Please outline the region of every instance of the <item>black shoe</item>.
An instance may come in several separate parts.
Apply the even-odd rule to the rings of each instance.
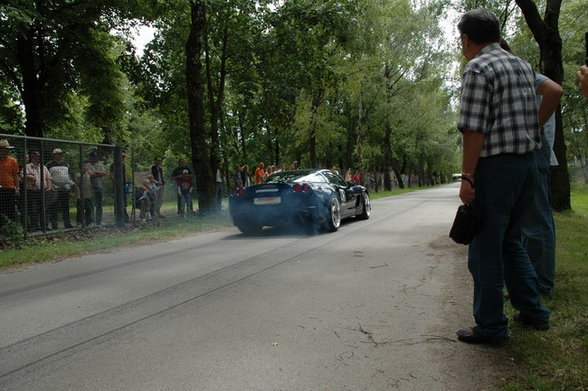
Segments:
[[[500,345],[508,341],[510,337],[508,335],[502,336],[496,336],[484,334],[479,331],[477,326],[469,329],[461,329],[456,332],[458,339],[463,342],[475,344],[485,344]]]
[[[520,312],[514,313],[513,320],[526,327],[531,327],[536,330],[542,331],[549,330],[550,326],[549,321],[544,321],[536,320],[532,319]]]
[[[67,229],[70,229],[74,227],[70,224],[66,224],[64,227]]]
[[[56,224],[52,225],[52,230],[58,230],[58,226],[59,225]]]

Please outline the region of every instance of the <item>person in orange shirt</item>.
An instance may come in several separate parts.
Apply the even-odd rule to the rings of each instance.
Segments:
[[[20,178],[19,174],[20,172],[19,166],[17,160],[10,155],[10,151],[15,148],[9,144],[8,140],[2,139],[0,142],[0,227],[3,227],[7,223],[7,219],[14,221],[16,221],[16,198],[19,192]]]
[[[266,173],[264,167],[265,167],[263,162],[260,162],[258,167],[255,171],[255,183],[257,184],[261,183],[265,180],[266,176]]]

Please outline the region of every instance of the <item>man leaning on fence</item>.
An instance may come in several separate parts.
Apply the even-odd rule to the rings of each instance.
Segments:
[[[88,172],[90,176],[92,191],[93,205],[93,209],[95,213],[94,220],[96,226],[102,226],[103,208],[103,178],[106,174],[105,168],[99,160],[99,156],[97,151],[93,151],[89,153]]]
[[[18,163],[16,159],[10,155],[10,151],[15,148],[9,144],[8,140],[4,140],[0,140],[0,228],[3,228],[9,220],[16,221],[16,197],[19,192],[20,177],[19,174],[20,172]]]
[[[47,167],[41,164],[41,157],[38,151],[29,152],[30,162],[26,165],[25,178],[25,185],[27,193],[27,212],[29,221],[27,227],[29,231],[35,231],[44,229],[47,230],[47,223],[45,211],[43,207],[43,192],[45,195],[45,200],[49,200],[49,193],[52,189],[51,175]]]
[[[73,228],[70,221],[70,193],[74,188],[75,185],[70,176],[69,165],[63,161],[64,152],[61,149],[57,148],[52,151],[53,160],[46,164],[46,165],[50,172],[54,189],[56,193],[54,203],[49,207],[50,211],[49,212],[52,229],[54,230],[58,229],[58,214],[63,215],[64,228]]]

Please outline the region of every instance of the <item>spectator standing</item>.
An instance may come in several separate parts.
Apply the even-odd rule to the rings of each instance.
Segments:
[[[361,172],[357,171],[353,174],[352,181],[355,182],[357,184],[359,184],[361,179],[360,173]]]
[[[223,187],[223,183],[221,165],[221,161],[217,159],[215,167],[215,183],[216,189],[215,204],[215,208],[218,212],[222,209]]]
[[[233,174],[233,178],[235,187],[240,188],[244,187],[243,178],[243,173],[242,169],[239,165],[235,165],[235,170]]]
[[[500,35],[499,22],[495,15],[480,8],[465,13],[458,24],[463,55],[468,60],[462,78],[461,104],[458,127],[463,136],[462,180],[459,195],[464,204],[471,204],[483,222],[479,232],[469,246],[468,265],[474,281],[473,313],[476,324],[473,328],[457,330],[459,341],[471,343],[495,343],[504,341],[508,336],[508,318],[504,315],[502,289],[505,281],[513,305],[519,312],[513,319],[538,330],[549,329],[549,310],[541,305],[536,273],[522,242],[522,220],[532,206],[533,195],[537,187],[537,164],[534,150],[540,146],[541,138],[534,86],[535,73],[528,63],[500,48]]]
[[[578,70],[576,74],[579,81],[580,88],[582,93],[584,97],[588,98],[588,66],[584,65]]]
[[[93,224],[93,217],[94,213],[93,206],[93,190],[90,171],[89,162],[84,162],[81,169],[81,173],[76,174],[75,179],[77,187],[77,210],[76,221],[78,225],[88,226]]]
[[[54,203],[49,208],[49,212],[52,229],[54,230],[58,229],[58,215],[61,214],[65,228],[73,228],[70,221],[70,193],[73,189],[75,183],[71,180],[69,165],[63,161],[64,152],[61,149],[57,148],[52,151],[52,161],[46,164],[48,169],[51,174],[52,184],[56,193]]]
[[[171,175],[171,179],[176,182],[176,187],[180,187],[180,179],[182,176],[184,171],[187,170],[189,175],[191,176],[191,172],[184,159],[178,159],[178,166],[172,171]],[[178,215],[183,215],[182,206],[182,197],[180,193],[181,192],[177,192],[177,211]],[[190,199],[190,212],[192,211],[192,207],[191,198]]]
[[[265,180],[266,174],[265,170],[265,166],[263,162],[260,162],[258,167],[255,171],[255,183],[257,184],[261,183]]]
[[[158,200],[158,194],[159,186],[154,182],[156,182],[153,176],[148,174],[147,179],[149,180],[148,195],[151,203],[150,206],[150,211],[151,217],[155,217],[157,216],[156,211]]]
[[[164,199],[164,188],[165,182],[163,173],[162,162],[162,156],[155,156],[154,160],[154,164],[150,167],[152,177],[153,177],[152,185],[157,186],[156,199],[154,210],[154,216],[161,217],[161,207],[163,203]]]
[[[178,194],[180,197],[180,204],[178,214],[182,215],[186,215],[192,212],[193,209],[192,204],[192,196],[191,196],[193,185],[191,175],[188,169],[184,169],[180,175],[177,180],[177,184]]]
[[[346,181],[344,182],[351,182],[353,179],[353,174],[351,168],[348,168],[348,169],[345,174],[344,180]]]
[[[130,222],[127,210],[127,197],[129,193],[132,193],[132,189],[129,189],[129,184],[132,182],[127,182],[126,171],[126,158],[127,156],[125,152],[122,152],[121,156],[122,162],[122,170],[123,192],[123,208],[122,212],[125,224]],[[110,166],[109,170],[110,174],[110,178],[115,182],[116,182],[115,167],[114,161]],[[116,183],[114,187],[116,190]]]
[[[545,116],[538,121],[543,125],[542,147],[535,151],[538,165],[538,176],[539,186],[533,196],[533,206],[525,217],[523,223],[523,242],[537,274],[540,294],[550,296],[555,283],[555,226],[553,218],[551,202],[550,167],[558,165],[553,149],[555,133],[555,119],[553,114],[563,93],[562,87],[543,75],[536,73],[535,84],[539,109],[539,113]]]
[[[152,199],[149,193],[150,191],[151,183],[150,179],[144,179],[141,186],[138,190],[136,195],[139,206],[140,212],[140,216],[141,221],[152,220],[151,209],[152,203]]]
[[[47,198],[52,189],[51,175],[47,167],[41,164],[41,157],[39,151],[34,151],[29,154],[31,162],[27,164],[25,170],[25,186],[27,193],[27,211],[29,222],[27,225],[28,230],[32,231],[39,230],[43,228],[48,229],[45,211],[43,208],[43,191]]]
[[[241,172],[243,184],[243,187],[247,187],[251,186],[251,179],[249,170],[249,166],[246,164],[242,167]]]
[[[10,155],[10,151],[15,148],[9,144],[8,140],[0,140],[0,227],[3,227],[9,220],[16,221],[16,198],[19,193],[20,177],[20,172],[18,163],[16,159]]]
[[[99,160],[98,151],[93,151],[89,154],[88,173],[90,175],[94,216],[93,220],[97,226],[101,226],[103,217],[103,178],[106,174],[105,168]]]
[[[18,193],[16,196],[16,203],[17,207],[16,216],[18,217],[20,213],[20,218],[21,224],[23,228],[28,227],[25,223],[25,218],[29,214],[24,212],[27,207],[25,204],[25,184],[26,170],[26,166],[30,161],[29,154],[24,154],[17,159],[19,166],[19,182]]]

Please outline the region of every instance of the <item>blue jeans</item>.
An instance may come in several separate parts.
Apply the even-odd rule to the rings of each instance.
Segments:
[[[93,198],[95,213],[95,217],[94,222],[98,225],[102,224],[103,208],[103,189],[101,188],[94,187],[93,190]]]
[[[539,283],[539,289],[541,293],[550,294],[554,286],[555,278],[555,227],[552,213],[550,183],[549,171],[550,165],[551,149],[545,137],[543,137],[543,147],[535,152],[538,164],[538,172],[539,184],[533,198],[533,207],[529,212],[524,219],[522,231],[523,235],[523,242],[537,274]]]
[[[179,205],[178,214],[190,214],[193,210],[192,197],[191,193],[182,193],[179,197],[178,201]],[[185,213],[184,211],[185,208]]]
[[[522,219],[533,206],[532,199],[537,186],[537,166],[535,153],[528,153],[524,155],[503,154],[481,159],[478,163],[475,176],[476,196],[473,205],[483,221],[480,231],[469,246],[468,266],[474,280],[474,293],[473,314],[479,330],[486,335],[501,336],[508,334],[508,319],[503,312],[503,282],[507,285],[512,305],[530,319],[541,321],[549,321],[549,310],[541,306],[536,273],[522,242]]]

